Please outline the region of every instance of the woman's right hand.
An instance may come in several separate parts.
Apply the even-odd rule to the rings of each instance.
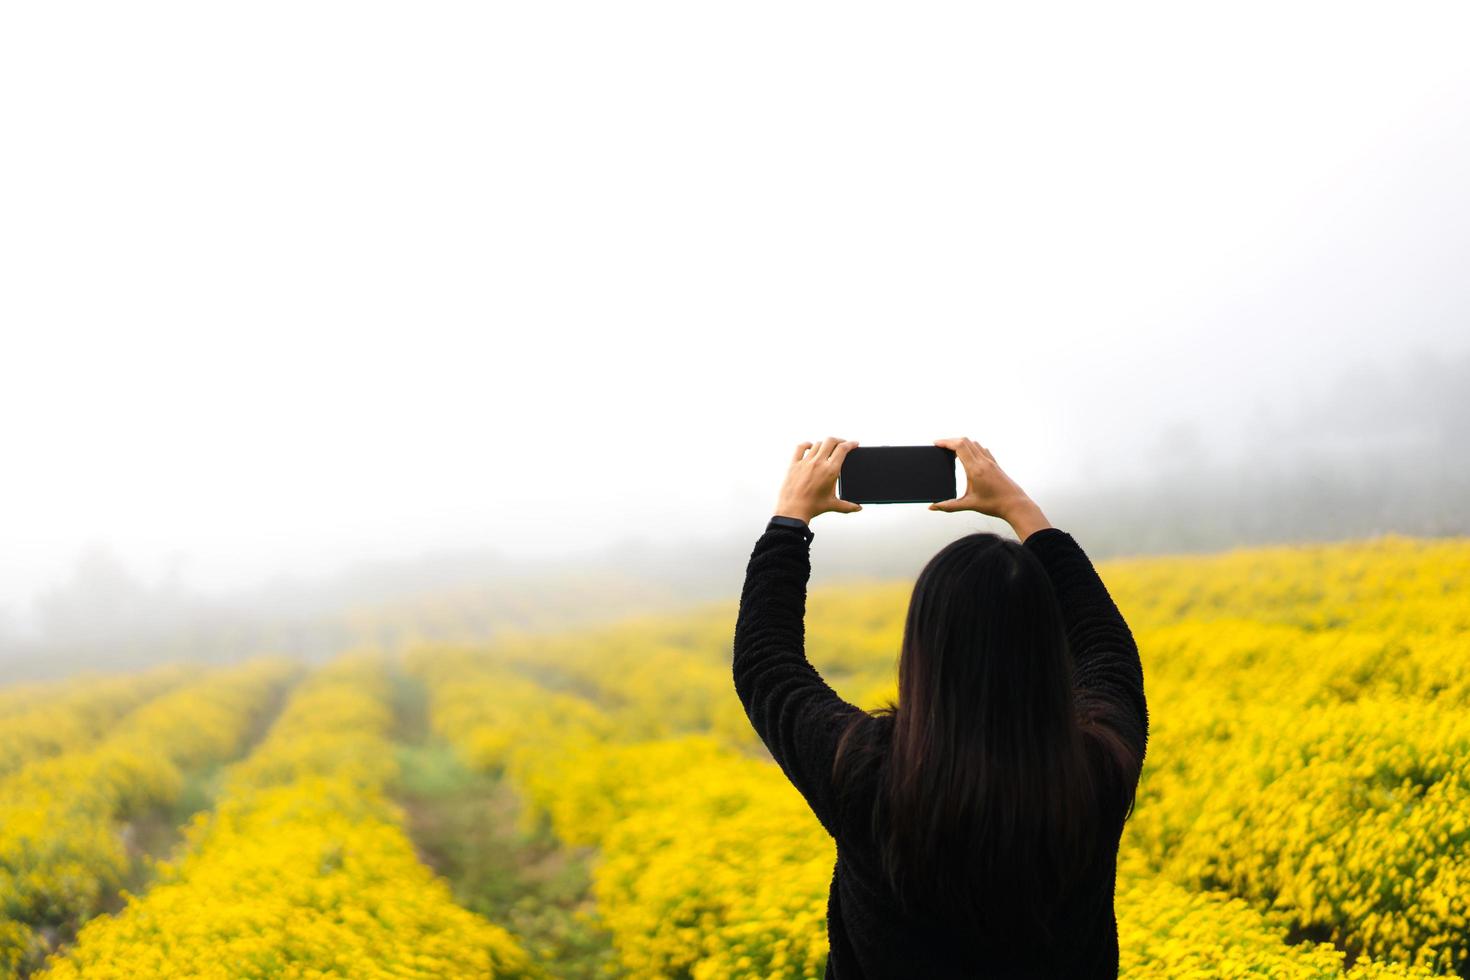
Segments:
[[[1002,470],[989,450],[969,438],[935,439],[935,445],[953,450],[963,466],[967,477],[967,489],[962,497],[930,503],[929,509],[943,512],[972,511],[1005,520],[1012,525],[1023,540],[1032,531],[1049,525],[1037,506],[1019,485]]]

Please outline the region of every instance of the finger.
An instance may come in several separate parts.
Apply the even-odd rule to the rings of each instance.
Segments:
[[[935,444],[945,448],[951,449],[962,462],[973,462],[978,461],[978,456],[971,447],[972,440],[961,437],[935,440]]]
[[[983,459],[974,440],[966,439],[956,440],[955,450],[957,456],[967,468],[981,463]]]
[[[805,454],[814,444],[810,442],[803,442],[797,446],[793,457],[792,462],[800,462]]]
[[[816,458],[818,462],[824,462],[828,460],[836,446],[841,441],[834,437],[828,437],[822,441],[816,452]]]
[[[840,467],[843,461],[849,452],[858,445],[857,440],[848,440],[839,444],[834,451],[832,458],[832,462]]]

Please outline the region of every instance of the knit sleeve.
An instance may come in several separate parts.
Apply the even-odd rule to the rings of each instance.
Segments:
[[[837,741],[846,723],[862,710],[840,698],[806,659],[804,648],[804,619],[810,568],[810,538],[794,528],[771,523],[757,541],[747,566],[734,636],[733,671],[735,690],[754,728],[783,772],[805,799],[822,825],[835,837],[836,815],[832,771]]]
[[[1057,528],[1047,528],[1031,533],[1023,543],[1045,566],[1060,603],[1074,662],[1074,675],[1079,705],[1094,721],[1108,726],[1130,748],[1140,768],[1148,745],[1148,716],[1140,657],[1134,636],[1087,555],[1071,535]]]

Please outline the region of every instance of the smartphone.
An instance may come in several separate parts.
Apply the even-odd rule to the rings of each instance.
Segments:
[[[858,446],[848,451],[839,473],[837,492],[840,499],[860,503],[900,503],[940,501],[956,497],[955,451],[943,446]]]

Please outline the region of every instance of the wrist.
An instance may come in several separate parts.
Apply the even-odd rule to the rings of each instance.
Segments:
[[[1026,497],[1008,508],[1001,516],[1009,523],[1019,539],[1023,541],[1034,532],[1052,526],[1038,505]]]
[[[782,501],[778,502],[772,513],[776,516],[791,517],[805,522],[810,523],[815,514],[807,507]]]

